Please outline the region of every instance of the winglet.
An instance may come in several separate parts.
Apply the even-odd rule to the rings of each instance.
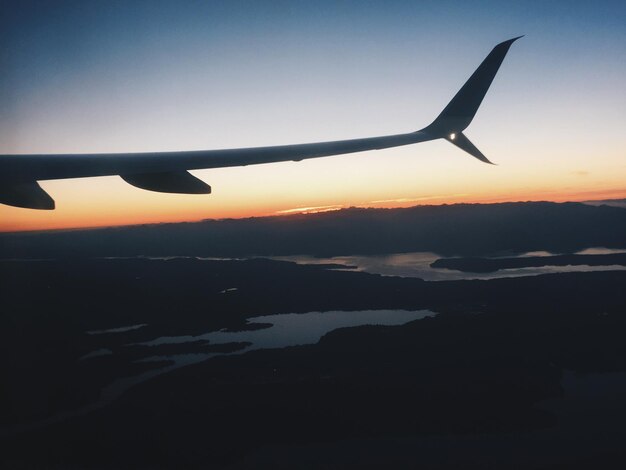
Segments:
[[[491,163],[469,140],[462,132],[471,123],[512,43],[524,36],[520,36],[497,44],[471,76],[434,121],[422,131],[435,136],[444,138],[484,162]]]
[[[446,134],[454,132],[459,133],[469,126],[493,80],[512,43],[523,36],[519,36],[496,45],[493,49],[435,120],[425,129],[431,133],[440,132],[442,137]]]

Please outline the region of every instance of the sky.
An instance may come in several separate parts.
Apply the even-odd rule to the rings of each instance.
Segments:
[[[626,197],[626,27],[626,4],[622,1],[335,1],[27,1],[4,1],[0,5],[0,154],[29,154],[190,150],[263,146],[357,138],[413,131],[430,124],[496,43],[517,36],[526,35],[513,45],[466,134],[496,166],[485,165],[443,140],[385,150],[304,161],[191,172],[212,186],[212,195],[171,195],[144,191],[124,183],[118,176],[40,182],[42,187],[56,200],[56,211],[38,211],[0,205],[0,231],[34,230],[243,217],[336,209],[349,206],[392,207],[426,204],[536,200],[584,200]]]

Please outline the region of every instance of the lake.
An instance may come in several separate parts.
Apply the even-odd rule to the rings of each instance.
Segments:
[[[601,266],[551,266],[503,269],[494,272],[484,273],[478,273],[464,272],[440,268],[434,268],[429,265],[443,256],[430,252],[412,252],[383,255],[357,255],[320,258],[307,255],[283,256],[268,257],[271,259],[295,262],[299,264],[335,264],[343,266],[347,269],[388,276],[415,277],[430,281],[467,280],[478,279],[484,280],[511,277],[517,277],[564,272],[577,272],[619,270],[625,270],[624,266],[617,265]],[[626,250],[618,250],[602,248],[590,248],[578,252],[575,254],[603,254],[622,253]],[[549,256],[554,254],[545,251],[516,254],[507,254],[506,257]]]

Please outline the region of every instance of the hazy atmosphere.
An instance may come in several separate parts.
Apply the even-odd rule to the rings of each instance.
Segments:
[[[286,2],[194,1],[34,2],[3,2],[1,9],[0,153],[71,153],[182,150],[261,146],[372,136],[416,130],[431,122],[496,43],[525,33],[510,53],[467,134],[497,167],[484,166],[444,141],[320,160],[193,172],[214,187],[211,196],[157,194],[132,188],[118,177],[44,181],[41,186],[55,197],[58,209],[52,213],[0,206],[0,231],[11,231],[266,215],[303,208],[331,209],[350,206],[387,207],[428,204],[522,200],[583,200],[625,197],[626,172],[622,137],[626,122],[626,8],[622,2],[500,2],[398,1]]]

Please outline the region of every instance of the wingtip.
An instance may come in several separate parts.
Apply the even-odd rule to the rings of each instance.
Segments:
[[[497,45],[505,45],[510,46],[512,43],[525,36],[526,35],[521,35],[505,41]]]

